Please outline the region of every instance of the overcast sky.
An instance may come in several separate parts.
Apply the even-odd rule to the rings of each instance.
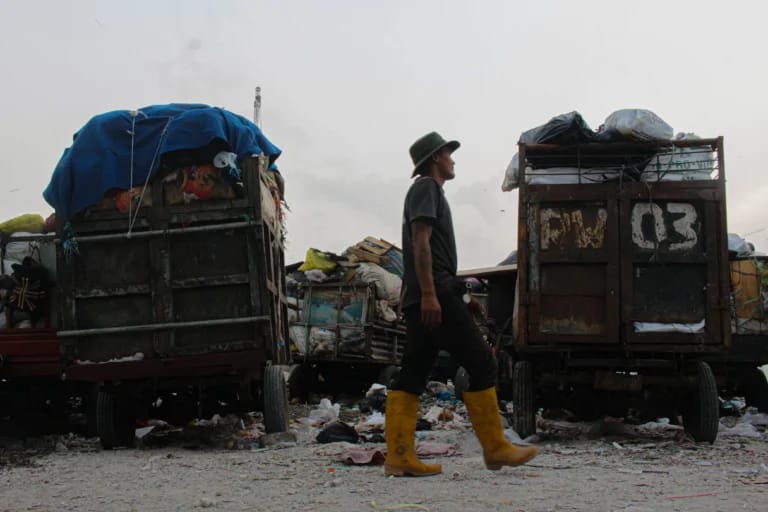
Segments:
[[[494,265],[516,246],[517,193],[501,193],[500,184],[520,133],[561,113],[577,109],[595,129],[614,109],[647,107],[676,129],[707,137],[725,135],[729,230],[748,236],[762,251],[768,251],[767,177],[768,75],[767,3],[755,1],[534,1],[251,1],[46,1],[0,0],[0,50],[2,56],[0,221],[25,212],[51,213],[41,194],[71,135],[96,113],[170,102],[199,102],[224,107],[251,118],[254,86],[263,89],[263,130],[284,152],[278,163],[286,179],[289,206],[287,261],[301,260],[308,246],[338,252],[370,234],[399,244],[402,201],[410,181],[409,144],[431,129],[463,143],[455,154],[457,179],[445,186],[452,206],[462,268]]]

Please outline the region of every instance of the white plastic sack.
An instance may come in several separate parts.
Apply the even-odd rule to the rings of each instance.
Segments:
[[[14,238],[23,237],[40,237],[39,233],[18,232],[11,235],[10,239],[5,248],[0,269],[0,273],[10,275],[13,273],[12,264],[22,264],[25,257],[31,257],[36,261],[42,264],[48,272],[50,279],[55,280],[56,276],[56,253],[55,242],[51,239],[43,239],[32,241],[19,241],[13,242]]]
[[[307,353],[307,327],[300,325],[291,325],[289,328],[289,336],[290,340],[300,354],[303,355]]]
[[[395,322],[397,319],[397,314],[390,306],[388,300],[378,300],[376,303],[376,310],[379,317],[385,321],[390,322]]]
[[[332,404],[327,398],[323,398],[320,403],[317,409],[311,410],[309,417],[310,422],[315,424],[322,425],[337,420],[340,409],[340,404]]]
[[[739,235],[734,233],[728,233],[728,248],[729,252],[735,252],[738,256],[743,257],[752,255],[753,251],[751,247],[746,240]]]
[[[641,176],[641,181],[696,181],[713,179],[713,174],[717,166],[716,154],[708,146],[697,146],[695,147],[679,147],[663,148],[656,154],[645,168]],[[692,133],[681,133],[676,136],[676,140],[700,140],[698,136]]]
[[[356,278],[364,282],[375,284],[377,299],[386,300],[391,305],[395,305],[399,303],[402,284],[401,278],[389,272],[378,265],[371,263],[360,263],[356,271]]]
[[[704,332],[705,326],[706,325],[705,320],[699,321],[701,322],[688,324],[678,323],[663,323],[641,322],[634,322],[634,328],[635,332],[670,332],[693,333],[697,333]]]
[[[605,131],[613,129],[626,136],[641,140],[668,140],[672,138],[674,133],[672,127],[651,111],[642,109],[625,109],[616,111],[609,115],[604,124]]]
[[[309,351],[313,354],[328,354],[334,352],[335,333],[328,329],[315,327],[311,327],[309,335]]]
[[[21,264],[24,258],[30,256],[34,255],[36,260],[39,260],[36,249],[38,245],[34,242],[25,241],[13,242],[13,238],[21,236],[35,236],[31,233],[20,232],[12,234],[10,240],[6,245],[2,260],[2,274],[9,275],[13,274],[12,264]]]
[[[742,418],[742,422],[758,427],[768,427],[768,414],[760,412],[755,408],[749,407]]]
[[[505,171],[505,176],[502,185],[502,191],[507,192],[514,190],[519,186],[519,154],[515,152],[515,154],[507,167]]]
[[[759,439],[763,437],[761,433],[756,429],[754,425],[747,423],[738,423],[732,427],[719,423],[718,435],[723,437],[727,436],[738,437],[744,437],[748,438]]]

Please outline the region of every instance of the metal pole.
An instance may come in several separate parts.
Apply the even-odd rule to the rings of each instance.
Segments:
[[[270,316],[264,315],[262,316],[256,316],[237,318],[209,320],[164,323],[128,326],[62,331],[57,332],[57,336],[62,338],[84,336],[89,336],[109,334],[117,334],[141,332],[150,332],[160,330],[169,330],[185,328],[206,327],[211,327],[261,322],[267,322],[271,320]]]
[[[256,125],[261,129],[261,87],[257,86],[255,89],[254,110],[253,120]]]
[[[247,227],[260,225],[260,222],[247,221],[240,222],[179,228],[173,228],[161,230],[139,231],[130,233],[121,233],[76,237],[77,242],[86,242],[116,240],[131,239],[147,238],[164,235],[170,235],[218,231],[243,228]],[[61,243],[61,240],[57,239],[55,243]]]

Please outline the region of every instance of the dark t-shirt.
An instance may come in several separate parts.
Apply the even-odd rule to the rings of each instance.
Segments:
[[[450,208],[442,189],[432,177],[419,177],[410,187],[405,200],[402,229],[402,240],[404,263],[404,269],[402,293],[402,307],[405,308],[421,302],[421,292],[415,268],[414,251],[412,240],[412,222],[417,221],[424,222],[432,226],[430,242],[433,275],[436,291],[442,293],[451,289],[455,285],[457,269],[457,252]]]

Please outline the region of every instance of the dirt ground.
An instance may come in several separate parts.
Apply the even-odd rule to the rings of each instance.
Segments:
[[[432,458],[443,465],[442,475],[422,478],[386,478],[380,465],[344,465],[339,456],[352,446],[345,443],[318,444],[314,439],[319,430],[304,423],[292,423],[298,434],[297,442],[266,449],[221,449],[188,442],[169,442],[165,446],[102,451],[97,440],[70,435],[0,440],[0,511],[182,511],[204,509],[219,511],[393,511],[405,510],[457,511],[765,511],[768,503],[768,442],[764,433],[724,428],[716,444],[692,444],[677,427],[630,428],[602,423],[582,424],[542,420],[537,441],[541,454],[526,466],[493,472],[484,469],[479,446],[470,429],[451,429],[420,432],[420,442],[454,444],[461,454]],[[383,449],[383,444],[357,445]]]

